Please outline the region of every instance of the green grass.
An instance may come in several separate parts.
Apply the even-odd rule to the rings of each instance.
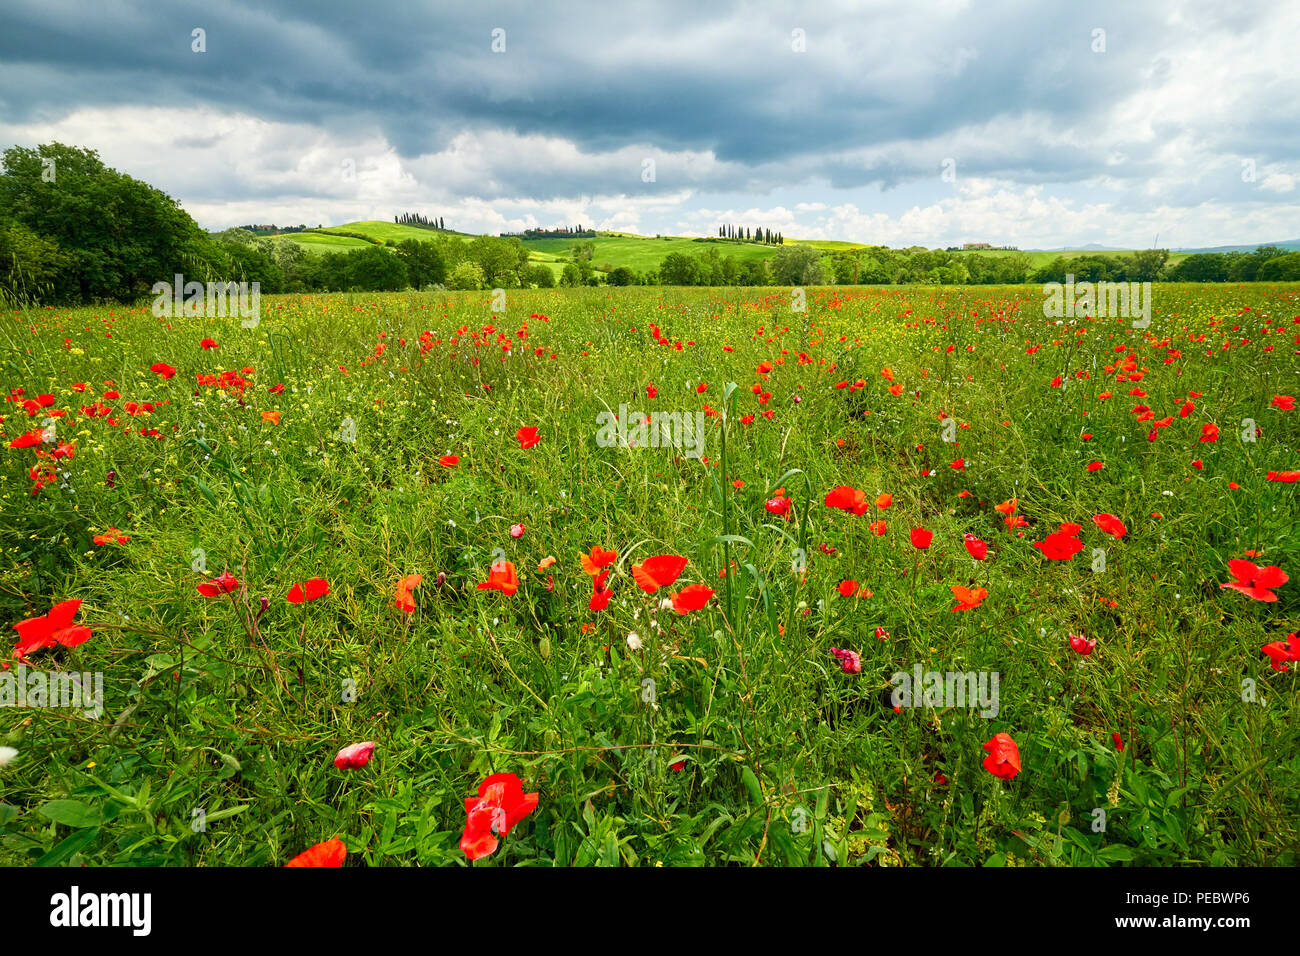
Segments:
[[[706,242],[680,237],[634,237],[622,234],[598,233],[594,239],[585,240],[567,239],[531,239],[522,241],[531,254],[544,254],[568,261],[572,247],[580,242],[591,242],[594,246],[593,263],[597,268],[625,266],[637,271],[657,270],[669,253],[681,253],[691,256],[703,255],[710,249],[715,249],[721,257],[731,256],[742,262],[758,259],[769,258],[775,254],[778,247],[731,241]]]
[[[48,408],[6,404],[0,460],[0,616],[8,626],[76,597],[89,641],[32,653],[31,668],[103,673],[105,714],[97,721],[72,710],[0,707],[0,743],[19,752],[0,772],[0,864],[275,865],[336,834],[365,865],[464,865],[465,800],[491,772],[516,772],[540,803],[481,865],[1096,865],[1295,864],[1300,831],[1300,708],[1295,672],[1274,672],[1260,649],[1300,625],[1300,582],[1288,581],[1271,604],[1219,587],[1249,549],[1293,575],[1300,565],[1296,487],[1265,475],[1300,467],[1300,421],[1272,397],[1297,394],[1298,286],[1159,286],[1152,326],[1044,320],[1039,291],[1023,288],[808,289],[808,313],[792,312],[789,289],[581,289],[509,293],[504,314],[485,292],[265,297],[256,329],[235,318],[157,318],[138,306],[33,310],[1,325],[5,394],[52,395]],[[999,674],[1000,709],[987,718],[966,707],[892,708],[890,676],[914,668]],[[708,412],[701,451],[600,446],[598,415],[623,403],[634,412]],[[631,566],[659,553],[688,558],[679,582],[717,590],[707,607],[680,615],[635,586]],[[597,545],[617,551],[607,609],[590,610],[593,586],[578,559]],[[1023,766],[1012,780],[985,771],[982,744],[1001,731],[1015,739]],[[75,457],[51,461],[10,442],[49,420]],[[1082,553],[1049,561],[1034,546],[1063,522],[1081,524]],[[367,767],[339,771],[331,761],[342,746],[370,739],[379,745]],[[514,596],[477,588],[504,557],[522,582]],[[865,515],[827,508],[823,498],[840,484],[865,492]],[[316,576],[330,581],[329,595],[297,606],[284,600],[293,585]],[[230,597],[204,598],[195,587],[228,568],[241,582]],[[422,573],[411,615],[394,607],[395,582]],[[988,589],[980,607],[954,613],[953,585]],[[1117,541],[1092,522],[1101,511],[1120,516],[1129,532]],[[235,370],[248,385],[222,391],[198,377]],[[793,503],[787,520],[763,507],[779,485]],[[1027,525],[1011,530],[993,506],[1012,499]],[[968,532],[989,543],[988,560],[974,562],[962,544]],[[830,648],[858,652],[862,673],[843,673]],[[1071,631],[1098,642],[1086,659],[1070,649]],[[537,426],[541,444],[524,451],[514,435]],[[934,532],[926,551],[909,543],[913,527]],[[94,545],[111,525],[130,540]],[[873,596],[840,596],[847,579]],[[1247,418],[1263,432],[1244,443]]]

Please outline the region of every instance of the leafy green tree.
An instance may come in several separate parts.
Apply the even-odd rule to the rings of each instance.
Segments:
[[[607,284],[611,286],[629,286],[635,284],[635,273],[629,268],[625,266],[619,266],[609,272],[607,278]]]
[[[203,275],[207,236],[177,202],[159,190],[104,165],[95,151],[53,143],[33,148],[13,147],[3,152],[3,173],[0,177],[0,219],[17,222],[44,239],[55,242],[63,254],[58,272],[51,278],[55,297],[88,302],[103,299],[131,300],[148,294],[152,285],[179,272],[199,281],[215,277]]]
[[[676,252],[667,255],[660,265],[659,272],[661,284],[669,286],[689,286],[702,284],[700,264],[695,259],[682,253]]]
[[[446,287],[453,290],[479,290],[485,288],[486,279],[482,268],[477,262],[467,259],[453,268],[447,278]]]
[[[813,247],[801,244],[780,247],[771,261],[773,278],[778,285],[818,285],[824,281],[824,274],[819,252]]]
[[[396,248],[396,254],[405,266],[410,286],[418,290],[432,285],[445,283],[447,273],[447,264],[437,243],[408,239],[399,243]]]
[[[346,270],[347,287],[352,290],[369,292],[380,291],[399,291],[409,286],[406,267],[398,256],[382,247],[375,246],[357,250],[347,255]]]
[[[64,257],[55,241],[40,236],[20,223],[0,224],[0,304],[23,304],[51,299],[59,274],[65,267]]]
[[[555,275],[551,268],[541,263],[536,263],[526,268],[524,277],[526,284],[540,288],[553,288],[556,284]]]
[[[1271,282],[1282,281],[1300,281],[1300,252],[1292,252],[1267,260],[1259,269],[1257,275],[1258,280]]]
[[[1132,281],[1145,282],[1157,280],[1168,261],[1170,251],[1166,249],[1149,249],[1135,252],[1129,259],[1129,276]]]

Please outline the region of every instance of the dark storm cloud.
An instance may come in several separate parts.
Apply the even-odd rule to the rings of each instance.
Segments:
[[[10,123],[55,117],[72,107],[128,105],[217,108],[272,120],[309,123],[336,132],[376,125],[403,158],[438,151],[463,130],[499,129],[566,138],[585,152],[605,152],[640,143],[663,151],[711,151],[722,161],[746,168],[798,160],[798,170],[844,188],[929,175],[943,157],[900,151],[892,160],[858,164],[843,154],[884,144],[928,141],[1005,116],[1034,112],[1055,127],[1085,125],[1142,81],[1139,75],[1157,59],[1165,29],[1152,9],[1126,3],[1059,6],[1000,3],[940,6],[918,19],[915,7],[667,3],[640,6],[505,4],[304,3],[76,3],[37,0],[9,5],[0,39],[3,117]],[[1011,170],[1040,181],[1081,171],[1045,147],[1009,161],[996,153],[963,156],[964,171],[975,176]],[[1248,28],[1249,15],[1214,13],[1227,30]],[[1091,52],[1091,30],[1101,24],[1107,30],[1107,52]],[[559,195],[573,184],[532,182],[533,193]],[[206,30],[207,53],[191,53],[191,29]],[[492,29],[506,30],[506,53],[491,52]],[[805,30],[807,52],[792,51],[792,30]],[[1280,124],[1276,135],[1295,135]]]

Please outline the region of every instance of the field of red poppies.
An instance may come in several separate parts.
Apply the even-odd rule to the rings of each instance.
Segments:
[[[1124,319],[1048,319],[1037,287],[839,289],[791,290],[649,288],[262,298],[257,324],[235,317],[155,317],[148,306],[9,312],[1,326],[0,613],[11,642],[0,672],[0,863],[42,865],[1295,865],[1300,844],[1300,585],[1287,579],[1300,567],[1300,287],[1157,285],[1149,328]]]

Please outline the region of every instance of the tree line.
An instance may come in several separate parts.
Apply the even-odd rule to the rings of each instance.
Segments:
[[[272,240],[241,227],[209,235],[164,192],[106,166],[94,151],[55,143],[34,148],[14,147],[3,151],[0,172],[0,301],[60,304],[140,300],[151,295],[152,285],[181,273],[189,282],[258,281],[262,292],[373,291],[438,288],[477,289],[555,286],[558,278],[550,265],[530,261],[519,236],[465,238],[438,232],[426,240],[383,241],[368,235],[366,249],[313,254],[289,239]],[[582,227],[559,235],[577,239],[559,270],[559,286],[615,285],[1007,284],[1076,281],[1168,281],[1201,282],[1300,281],[1300,253],[1267,245],[1248,252],[1193,254],[1171,265],[1168,250],[1146,250],[1127,255],[1060,256],[1037,269],[1023,252],[1001,255],[871,246],[825,254],[808,244],[782,245],[779,232],[773,235],[774,254],[764,257],[723,255],[716,244],[697,254],[671,253],[657,267],[639,271],[626,266],[594,265],[596,247]],[[736,227],[736,237],[752,235]]]

